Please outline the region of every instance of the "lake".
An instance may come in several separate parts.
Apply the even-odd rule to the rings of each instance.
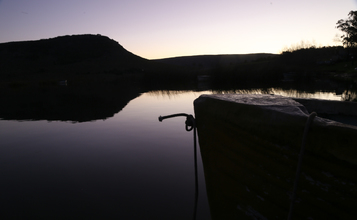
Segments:
[[[23,116],[0,120],[0,175],[2,218],[64,219],[69,218],[136,219],[193,219],[195,210],[195,182],[193,132],[185,131],[185,118],[181,117],[158,121],[158,116],[179,113],[194,114],[193,101],[202,94],[233,92],[238,93],[271,93],[289,96],[341,100],[341,95],[337,95],[333,92],[317,92],[311,93],[288,90],[271,89],[269,90],[250,90],[220,91],[154,91],[142,93],[126,102],[121,109],[112,116],[100,119],[74,121],[76,120],[44,119],[36,116],[35,121]],[[199,194],[196,219],[211,219],[206,192],[202,161],[198,151],[198,174]]]

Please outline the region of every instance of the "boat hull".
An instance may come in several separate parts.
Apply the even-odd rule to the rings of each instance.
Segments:
[[[211,215],[213,219],[286,219],[288,216],[297,167],[299,153],[306,121],[309,115],[308,109],[302,104],[290,98],[270,95],[203,95],[194,101],[199,141],[204,169]],[[302,169],[294,206],[293,219],[349,219],[357,215],[356,207],[357,201],[357,156],[357,127],[344,124],[322,118],[316,117],[307,136],[306,149],[303,159]]]

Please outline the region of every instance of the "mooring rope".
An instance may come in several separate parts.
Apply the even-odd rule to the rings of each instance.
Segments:
[[[197,161],[197,153],[196,134],[196,125],[195,118],[191,115],[184,113],[177,113],[179,114],[175,114],[166,116],[161,116],[158,118],[161,123],[164,119],[182,116],[186,117],[185,126],[186,131],[190,131],[193,130],[194,146],[194,159],[195,179],[195,199],[194,208],[193,219],[196,219],[197,210],[198,198],[198,180]]]
[[[297,188],[298,183],[301,172],[302,161],[304,153],[306,142],[307,137],[309,130],[310,127],[313,121],[317,114],[314,112],[312,112],[309,116],[306,122],[303,135],[302,143],[299,156],[297,168],[296,175],[294,183],[292,197],[290,205],[289,215],[288,216],[288,220],[291,220],[294,206]]]

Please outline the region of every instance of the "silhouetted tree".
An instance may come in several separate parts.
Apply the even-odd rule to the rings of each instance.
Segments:
[[[335,24],[337,25],[336,28],[340,30],[345,33],[345,34],[341,36],[343,44],[347,46],[348,47],[353,47],[357,46],[357,11],[350,11],[348,15],[348,19],[344,20],[345,19],[341,19]]]

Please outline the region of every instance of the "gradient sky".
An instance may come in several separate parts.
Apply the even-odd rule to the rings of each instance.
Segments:
[[[191,55],[212,54],[240,54],[264,52],[269,53],[278,53],[285,47],[289,47],[302,41],[313,43],[318,46],[331,46],[340,44],[334,40],[336,34],[342,35],[335,27],[338,19],[346,19],[350,10],[357,10],[357,0],[192,0],[60,0],[0,0],[0,43],[4,42],[45,39],[63,35],[84,34],[99,34],[104,35],[120,43],[123,47],[137,55],[149,59]]]

